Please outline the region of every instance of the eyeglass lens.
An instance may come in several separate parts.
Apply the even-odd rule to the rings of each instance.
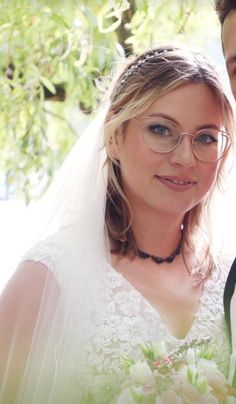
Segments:
[[[217,129],[211,128],[202,129],[193,134],[187,134],[181,133],[180,129],[170,121],[159,117],[152,118],[146,118],[142,120],[143,134],[145,142],[149,148],[156,152],[163,153],[167,153],[176,149],[181,142],[184,136],[191,136],[192,142],[192,149],[195,157],[202,161],[209,162],[216,161],[222,157],[226,151],[229,145],[229,135],[223,131]]]

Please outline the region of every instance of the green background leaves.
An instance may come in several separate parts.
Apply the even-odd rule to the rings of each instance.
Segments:
[[[77,0],[65,1],[45,1],[7,0],[0,3],[0,83],[1,87],[0,98],[0,170],[3,174],[4,188],[7,196],[24,196],[26,201],[41,194],[48,185],[54,173],[78,137],[90,112],[95,109],[100,98],[100,82],[102,77],[109,72],[118,61],[132,53],[139,52],[149,47],[177,40],[201,45],[210,39],[219,41],[220,29],[212,2],[202,0],[145,0],[81,1]]]

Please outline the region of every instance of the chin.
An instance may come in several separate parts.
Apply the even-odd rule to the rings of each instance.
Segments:
[[[156,210],[160,212],[164,215],[164,214],[172,216],[180,217],[184,217],[184,215],[194,207],[190,206],[192,207],[180,207],[174,206],[174,204],[171,205],[173,206],[165,206],[161,208],[163,209],[156,208]]]
[[[195,202],[183,203],[178,203],[179,201],[174,200],[174,197],[168,204],[165,200],[165,202],[161,207],[161,211],[172,215],[184,215],[189,211],[199,204],[199,201]],[[158,207],[157,208],[159,211]]]

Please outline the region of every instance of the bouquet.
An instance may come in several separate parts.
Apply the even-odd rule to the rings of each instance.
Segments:
[[[127,374],[127,376],[121,392],[115,402],[117,404],[133,404],[137,403],[141,404],[206,404],[235,403],[236,391],[227,381],[224,375],[221,373],[213,359],[214,351],[210,338],[205,338],[200,340],[193,340],[180,346],[177,350],[168,353],[164,343],[148,344],[142,344],[141,348],[143,359],[136,362],[129,358],[124,358],[123,366]]]

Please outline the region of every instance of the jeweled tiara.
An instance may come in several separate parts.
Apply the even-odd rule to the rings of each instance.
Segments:
[[[146,56],[140,59],[135,63],[128,67],[124,74],[122,76],[122,80],[120,81],[120,85],[123,85],[126,81],[128,77],[134,73],[143,65],[148,61],[157,57],[161,55],[163,55],[169,52],[172,49],[159,49],[161,50],[156,50],[152,53],[147,54]]]

